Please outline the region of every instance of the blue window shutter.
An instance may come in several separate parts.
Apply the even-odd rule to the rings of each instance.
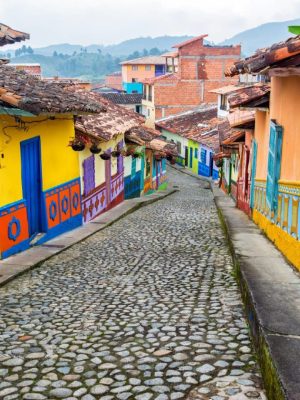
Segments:
[[[252,156],[251,175],[251,183],[250,202],[250,206],[253,210],[254,207],[255,185],[256,170],[257,156],[257,141],[254,139],[252,143]]]
[[[131,176],[134,177],[136,173],[136,160],[137,162],[136,158],[132,157],[131,173]]]
[[[283,135],[283,131],[282,126],[278,125],[276,125],[277,134],[276,153],[275,177],[274,200],[274,209],[277,210],[278,202],[278,191],[279,187],[278,182],[280,180],[281,166],[282,151]]]
[[[270,138],[269,143],[268,166],[267,176],[266,195],[266,199],[268,207],[272,211],[276,209],[277,203],[278,185],[278,181],[280,177],[281,158],[282,140],[282,127],[278,125],[273,121],[270,121]]]

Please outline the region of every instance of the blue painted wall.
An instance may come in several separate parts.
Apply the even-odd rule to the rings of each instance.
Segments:
[[[124,191],[125,199],[135,198],[136,197],[140,197],[141,192],[140,188],[141,182],[141,171],[137,171],[134,176],[130,175],[124,178]]]
[[[123,88],[126,92],[127,93],[137,93],[142,94],[143,92],[143,84],[139,82],[123,82]]]

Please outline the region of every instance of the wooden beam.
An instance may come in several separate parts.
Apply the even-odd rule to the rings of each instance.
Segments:
[[[286,67],[284,68],[273,68],[269,70],[269,76],[280,76],[278,77],[296,76],[300,75],[300,67]]]

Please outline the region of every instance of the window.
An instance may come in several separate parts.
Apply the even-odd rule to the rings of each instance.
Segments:
[[[148,100],[151,101],[152,101],[152,95],[153,89],[152,85],[149,85],[148,96]]]
[[[281,157],[282,143],[282,127],[274,122],[276,121],[271,121],[270,126],[270,134],[269,145],[268,162],[267,179],[266,192],[266,196],[267,204],[271,211],[276,211],[277,207],[278,197],[278,182],[280,178]]]
[[[147,98],[147,85],[143,85],[143,100],[146,100]]]
[[[138,65],[132,65],[132,71],[138,71]]]
[[[147,116],[150,117],[150,109],[148,107],[147,112]]]
[[[83,161],[83,182],[84,196],[87,196],[94,188],[95,190],[95,167],[94,156],[92,155]]]
[[[151,71],[151,65],[145,65],[145,70],[147,71]]]
[[[200,158],[201,156],[201,161],[203,164],[207,164],[206,163],[207,150],[206,150],[202,148],[201,149],[201,153]]]
[[[220,109],[226,111],[227,109],[227,97],[225,95],[221,95],[221,98]]]
[[[177,141],[176,145],[177,143],[177,150],[180,155],[181,153],[182,147],[181,146],[181,142]]]
[[[132,83],[136,83],[138,81],[137,78],[132,78]]]
[[[194,158],[198,159],[198,148],[195,148],[194,151]]]

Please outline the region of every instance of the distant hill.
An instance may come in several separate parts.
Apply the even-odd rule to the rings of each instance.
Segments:
[[[71,44],[67,43],[52,45],[46,47],[34,48],[34,53],[46,56],[52,56],[54,52],[61,54],[72,55],[76,52],[77,54],[83,50],[89,53],[96,53],[100,51],[105,54],[107,53],[116,57],[126,57],[130,54],[136,51],[142,52],[144,49],[149,50],[153,48],[157,48],[162,51],[171,48],[175,44],[190,39],[192,36],[163,36],[155,38],[145,37],[136,38],[124,41],[118,44],[105,46],[100,44],[94,44],[86,46],[83,46],[79,44]],[[12,50],[6,50],[9,52],[14,53]]]
[[[288,25],[300,25],[300,19],[296,19],[288,21],[280,22],[273,22],[260,25],[252,29],[246,30],[236,35],[231,38],[225,40],[219,44],[223,45],[240,44],[242,45],[242,52],[244,56],[248,56],[254,53],[258,48],[262,48],[267,47],[277,42],[285,40],[289,37],[293,36],[288,30]]]
[[[156,38],[146,37],[141,37],[124,41],[118,44],[105,46],[100,44],[92,44],[88,46],[83,46],[79,44],[71,44],[67,43],[52,45],[46,47],[33,49],[33,54],[24,53],[14,58],[15,50],[6,50],[6,52],[0,52],[0,55],[11,57],[12,62],[19,63],[40,63],[42,67],[43,75],[48,76],[77,77],[85,79],[98,80],[103,79],[106,74],[120,70],[119,62],[124,60],[138,57],[147,54],[159,54],[164,51],[171,49],[173,45],[189,39],[193,36],[161,36]],[[267,23],[242,32],[217,44],[221,45],[242,44],[242,53],[244,57],[254,53],[258,48],[267,47],[274,43],[284,40],[293,35],[288,32],[288,25],[300,25],[300,19],[288,21]]]

